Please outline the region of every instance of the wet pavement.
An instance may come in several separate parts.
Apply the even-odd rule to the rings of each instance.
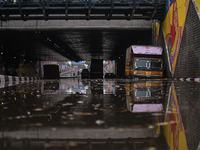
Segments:
[[[125,150],[199,150],[200,134],[200,92],[200,83],[192,81],[150,80],[111,79],[97,80],[62,79],[58,80],[48,80],[34,81],[27,83],[20,83],[16,85],[0,88],[0,150],[20,150],[24,149],[35,150]]]

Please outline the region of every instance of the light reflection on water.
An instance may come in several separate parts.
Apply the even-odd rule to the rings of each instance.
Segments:
[[[80,81],[75,79],[70,79],[72,80],[61,80],[56,82],[42,81],[42,85],[41,88],[42,94],[46,95],[51,94],[58,94],[59,92],[63,92],[69,94],[91,94],[91,90],[95,91],[99,91],[99,94],[107,94],[115,94],[115,88],[116,84],[115,80],[100,80],[102,79],[96,80],[84,80]]]
[[[52,81],[48,80],[38,82],[26,83],[0,89],[0,108],[1,112],[0,117],[1,142],[0,149],[9,149],[8,143],[14,143],[21,142],[21,145],[18,143],[19,148],[25,146],[34,149],[37,143],[41,149],[67,148],[87,149],[91,145],[97,149],[113,146],[117,149],[132,149],[136,147],[136,149],[175,149],[179,150],[189,149],[181,110],[186,108],[179,105],[178,95],[174,83],[160,80],[144,80],[140,81],[126,80],[87,80],[64,79]],[[24,141],[28,141],[28,144],[23,145]],[[122,142],[116,141],[121,138]],[[105,143],[115,143],[110,145]],[[131,146],[126,143],[132,143]],[[45,142],[48,138],[49,142]],[[67,143],[64,139],[68,139]]]

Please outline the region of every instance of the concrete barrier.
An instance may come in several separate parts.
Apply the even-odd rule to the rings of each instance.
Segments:
[[[24,77],[14,76],[0,75],[0,88],[3,88],[8,86],[12,86],[16,85],[20,83],[23,83],[27,82],[27,83],[35,80],[39,80],[41,78],[33,77]]]

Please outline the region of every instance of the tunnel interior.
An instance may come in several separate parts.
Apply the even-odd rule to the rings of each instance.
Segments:
[[[7,69],[12,68],[16,69],[21,64],[29,64],[34,66],[38,61],[56,61],[60,62],[73,61],[77,62],[80,61],[89,61],[93,59],[111,60],[115,60],[117,67],[117,72],[118,76],[123,76],[124,72],[125,54],[127,48],[131,45],[152,45],[152,30],[150,29],[89,29],[74,29],[72,30],[33,30],[2,30],[0,38],[0,53],[1,51],[0,60],[1,64]],[[9,74],[9,70],[5,70],[5,74]]]

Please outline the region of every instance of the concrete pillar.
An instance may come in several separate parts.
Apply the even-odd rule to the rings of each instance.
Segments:
[[[92,59],[91,61],[90,74],[90,78],[92,79],[94,79],[101,78],[99,79],[103,78],[103,59]]]
[[[120,78],[124,78],[125,76],[125,56],[124,58],[125,54],[123,54],[123,55],[119,57],[116,61],[117,73],[117,77]]]
[[[44,65],[44,79],[56,79],[60,78],[59,71],[59,66],[57,65]]]

